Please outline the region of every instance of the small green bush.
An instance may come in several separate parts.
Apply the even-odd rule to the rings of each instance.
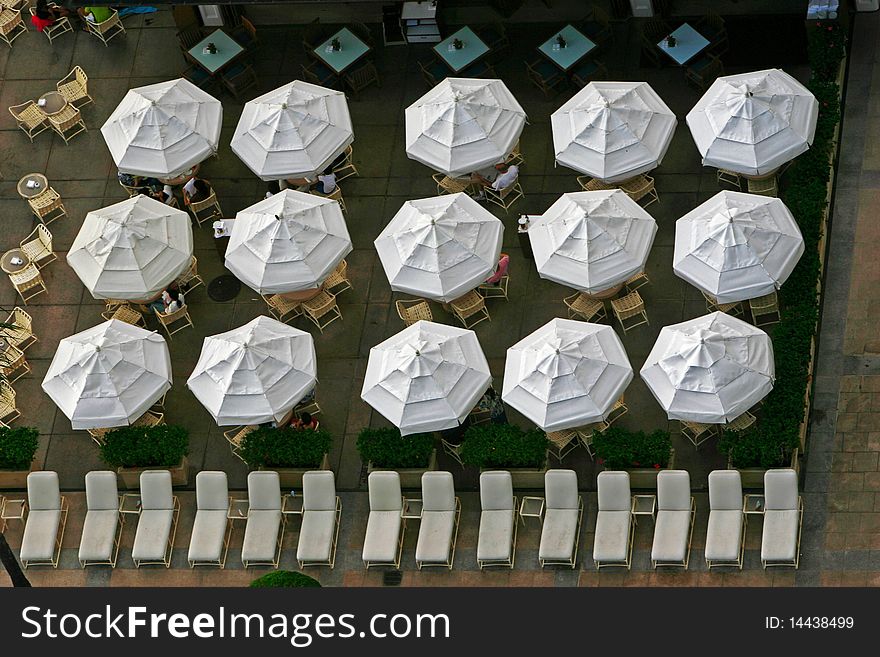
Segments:
[[[719,442],[719,448],[724,452],[728,453],[732,466],[736,468],[751,468],[755,467],[767,469],[787,466],[793,448],[776,440],[769,439],[764,430],[755,428],[742,432],[724,432]]]
[[[332,440],[330,433],[323,429],[311,430],[313,429],[298,430],[289,426],[277,427],[265,426],[257,429],[247,434],[242,440],[239,453],[246,463],[252,467],[285,468],[308,468],[312,469],[320,467],[325,453],[329,452]]]
[[[188,452],[188,431],[184,427],[172,425],[161,425],[150,427],[125,426],[108,431],[105,436],[105,442],[100,449],[101,457],[110,467],[172,467],[177,465]]]
[[[273,571],[255,579],[248,585],[252,588],[279,588],[290,587],[294,588],[311,587],[321,587],[321,584],[315,579],[302,573],[294,571]]]
[[[647,435],[644,431],[633,431],[613,426],[605,431],[594,436],[593,445],[599,462],[610,470],[619,470],[633,468],[650,468],[659,469],[667,467],[671,452],[671,439],[668,431],[656,430]]]
[[[481,468],[541,468],[545,465],[548,441],[543,431],[536,429],[525,431],[515,425],[496,423],[485,423],[471,426],[465,433],[460,453],[463,463]]]
[[[0,427],[0,470],[28,470],[33,460],[39,444],[39,431],[32,427],[18,427],[14,428]]]
[[[402,436],[397,428],[363,428],[359,434],[356,445],[361,458],[364,463],[372,463],[373,467],[380,468],[420,468],[428,466],[434,447],[434,434],[426,433]]]

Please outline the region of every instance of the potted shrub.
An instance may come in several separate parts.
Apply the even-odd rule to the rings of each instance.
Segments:
[[[461,449],[461,459],[467,465],[472,465],[484,470],[494,470],[498,469],[510,471],[515,488],[544,488],[544,475],[548,467],[548,441],[544,432],[538,429],[526,431],[515,425],[499,423],[483,423],[469,427],[465,433]]]
[[[117,473],[123,485],[128,488],[139,488],[140,473],[147,470],[170,470],[173,485],[180,486],[187,484],[188,464],[186,457],[188,450],[188,432],[185,427],[173,425],[160,425],[149,427],[128,426],[112,429],[105,434],[105,441],[100,449],[101,457],[108,465],[117,469]]]
[[[792,444],[792,435],[768,434],[763,427],[757,426],[741,433],[725,432],[719,442],[719,449],[728,454],[728,468],[739,470],[744,488],[763,488],[766,469],[790,467],[797,471],[799,467],[798,455],[799,451],[798,447]],[[794,442],[799,441],[795,433]]]
[[[362,461],[366,463],[368,472],[380,470],[395,470],[400,474],[401,488],[421,488],[421,475],[427,471],[437,470],[437,461],[434,434],[425,433],[402,436],[397,428],[368,428],[361,429],[356,445]]]
[[[26,489],[27,474],[31,471],[35,455],[39,445],[39,433],[37,429],[32,427],[0,427],[0,489]]]
[[[303,473],[312,470],[329,470],[329,452],[332,439],[330,433],[320,428],[316,430],[309,429],[299,430],[289,426],[277,427],[265,426],[248,433],[242,440],[239,454],[251,468],[278,471],[282,487],[301,487]]]
[[[309,576],[297,571],[273,571],[253,580],[249,586],[252,588],[281,588],[322,587],[319,581]]]
[[[647,434],[643,431],[632,431],[617,427],[612,427],[603,432],[594,436],[593,444],[599,463],[607,470],[625,470],[630,474],[630,488],[656,488],[657,475],[660,470],[674,467],[674,454],[669,431],[657,430]]]

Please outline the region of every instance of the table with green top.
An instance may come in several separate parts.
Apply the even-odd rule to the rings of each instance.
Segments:
[[[559,67],[562,71],[567,72],[584,57],[596,47],[595,43],[571,25],[567,25],[537,48],[541,53]],[[561,34],[565,43],[565,47],[561,47],[557,40]]]
[[[372,49],[347,28],[343,28],[313,50],[316,56],[329,67],[338,74],[342,73]],[[332,45],[334,41],[338,39],[340,50],[333,50]]]
[[[239,57],[246,50],[220,28],[207,36],[191,48],[188,52],[195,62],[211,75],[213,75]],[[210,42],[216,47],[216,53],[207,53],[203,51]]]
[[[435,52],[453,72],[459,73],[491,50],[469,27],[465,26],[433,47]],[[457,38],[463,46],[457,50],[453,45]]]

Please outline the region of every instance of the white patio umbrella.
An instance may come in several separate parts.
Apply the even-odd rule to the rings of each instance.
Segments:
[[[804,251],[804,242],[799,228],[790,211],[780,199],[738,192],[722,191],[678,220],[676,226],[673,268],[676,274],[722,303],[732,303],[772,293],[787,279]]]
[[[599,293],[624,282],[632,276],[643,271],[657,230],[657,223],[646,211],[619,189],[603,191],[568,193],[562,195],[527,231],[540,277],[592,294]]]
[[[226,332],[206,337],[197,363],[187,382],[187,386],[213,417],[219,426],[240,425],[252,425],[281,420],[316,384],[316,358],[313,340],[310,334],[265,316],[260,316],[242,326]]]
[[[343,149],[353,142],[354,136],[345,93],[298,80],[294,80],[245,104],[231,141],[231,150],[262,180],[311,177],[321,173]]]
[[[656,342],[640,372],[641,376],[670,419],[710,424],[723,424],[746,412],[770,392],[774,382],[774,360],[771,340],[765,332],[745,322],[721,312],[716,312],[695,319],[662,328]]]
[[[167,343],[160,334],[117,320],[108,321],[61,340],[42,383],[42,388],[71,421],[72,429],[87,429],[125,426],[140,418],[172,385],[171,363]]]
[[[221,102],[185,79],[180,78],[129,90],[102,127],[101,132],[119,170],[133,175],[169,178],[177,176],[217,152],[222,122],[222,107]]]
[[[426,321],[418,321],[370,350],[361,398],[400,429],[402,435],[453,428],[460,425],[489,387],[491,380],[488,363],[473,331]]]
[[[145,196],[139,195],[120,202],[88,213],[67,255],[67,261],[96,300],[106,298],[140,300],[155,298],[189,266],[193,252],[193,241],[191,221],[187,213]]]
[[[813,141],[818,113],[818,102],[810,91],[790,75],[779,69],[771,69],[717,78],[688,114],[686,120],[704,165],[727,169],[747,175],[761,175],[770,173],[809,148]]]
[[[546,431],[557,431],[602,421],[633,378],[633,372],[622,343],[611,326],[555,318],[508,349],[502,393],[502,399]]]
[[[464,193],[458,193],[405,202],[374,242],[387,277],[393,290],[404,292],[446,303],[455,299],[476,287],[493,273],[499,258],[504,228],[502,222]]]
[[[242,281],[261,294],[283,293],[319,287],[343,258],[352,251],[352,243],[338,202],[317,196],[287,189],[261,201],[237,213],[226,250],[225,266]]]
[[[661,163],[671,141],[677,122],[675,115],[647,82],[591,82],[551,115],[551,123],[556,161],[575,170],[608,182],[622,181],[655,168]]]
[[[446,78],[405,110],[406,136],[405,146],[408,157],[453,177],[466,175],[503,161],[518,141],[526,120],[525,112],[501,80],[493,79]]]

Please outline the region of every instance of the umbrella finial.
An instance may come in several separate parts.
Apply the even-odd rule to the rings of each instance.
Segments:
[[[286,110],[288,107],[287,103],[285,102],[281,104],[281,108],[282,110]]]
[[[278,221],[282,221],[282,215],[280,214],[276,214],[275,217]]]

